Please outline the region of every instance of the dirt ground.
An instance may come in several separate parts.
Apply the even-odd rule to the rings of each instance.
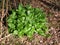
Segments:
[[[60,45],[60,10],[59,10],[60,8],[57,7],[57,8],[54,8],[54,6],[53,7],[51,5],[48,5],[43,2],[39,0],[32,0],[32,1],[27,1],[27,0],[21,1],[19,0],[19,1],[16,1],[12,4],[13,1],[11,0],[11,2],[9,2],[9,7],[8,8],[6,8],[6,10],[4,10],[2,9],[2,10],[0,10],[0,19],[1,19],[0,21],[0,33],[1,35],[0,35],[0,45]],[[9,11],[11,8],[17,8],[18,4],[20,2],[20,3],[23,3],[25,5],[25,4],[30,4],[32,7],[38,7],[45,11],[48,22],[49,32],[48,33],[50,33],[53,36],[46,38],[37,34],[34,34],[34,36],[33,36],[33,40],[29,40],[30,39],[24,36],[23,38],[18,38],[18,37],[13,36],[13,35],[8,33],[8,28],[7,28],[7,24],[5,20],[7,16],[4,16],[5,13],[10,11]],[[2,20],[1,18],[3,14],[3,21],[1,21]],[[7,11],[4,13],[4,11]],[[7,13],[6,15],[8,15]],[[1,13],[4,13],[4,14]],[[8,3],[8,2],[6,4]],[[11,5],[13,5],[11,6]],[[49,15],[49,14],[51,14]],[[2,1],[3,2],[3,1]],[[3,7],[3,6],[2,6]],[[2,11],[3,10],[3,11]],[[8,11],[7,10],[8,10]],[[2,29],[2,30],[1,30]]]

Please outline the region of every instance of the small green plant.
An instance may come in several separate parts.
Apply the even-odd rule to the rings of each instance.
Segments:
[[[37,8],[33,8],[29,5],[23,6],[21,3],[16,10],[12,10],[11,16],[10,14],[7,19],[8,26],[8,30],[9,32],[15,34],[13,35],[18,35],[20,37],[25,36],[32,37],[34,33],[40,34],[40,35],[44,36],[48,35],[46,33],[48,30],[46,16],[45,14],[41,9]]]

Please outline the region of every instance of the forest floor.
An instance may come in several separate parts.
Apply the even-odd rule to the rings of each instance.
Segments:
[[[12,35],[8,33],[7,27],[4,26],[6,25],[3,26],[4,30],[1,32],[3,32],[1,36],[0,34],[0,45],[60,45],[60,12],[58,8],[51,7],[51,6],[44,3],[40,1],[36,0],[37,1],[32,0],[30,3],[30,5],[34,7],[38,7],[42,9],[46,12],[47,19],[49,24],[48,23],[49,29],[49,33],[53,36],[46,38],[37,34],[34,34],[33,39],[34,37],[34,39],[30,41],[27,37],[24,36],[23,38],[19,38]],[[25,1],[24,4],[26,3]],[[1,25],[1,21],[0,24]],[[50,14],[50,15],[49,16],[49,14]],[[0,15],[0,17],[1,17],[1,16]],[[2,26],[0,26],[0,27],[1,27]]]

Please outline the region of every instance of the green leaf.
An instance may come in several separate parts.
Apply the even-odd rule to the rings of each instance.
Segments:
[[[13,34],[16,35],[18,35],[18,31],[16,30],[14,30]]]
[[[24,35],[24,31],[23,30],[18,32],[18,36],[21,37]]]
[[[23,9],[23,7],[21,3],[18,7],[18,11],[22,11]]]
[[[38,34],[43,35],[41,36],[46,36],[46,35],[41,29],[37,29]]]
[[[15,29],[15,25],[13,23],[9,23],[8,26],[13,29]]]
[[[29,38],[33,36],[33,32],[31,31],[30,30],[27,34],[27,35]]]
[[[7,20],[9,32],[14,34],[15,35],[19,35],[17,36],[21,37],[25,36],[32,37],[34,33],[37,33],[43,36],[48,36],[46,33],[48,30],[47,24],[46,15],[43,11],[42,9],[37,8],[33,8],[33,7],[29,5],[23,6],[21,3],[16,10],[12,10],[12,11],[11,15],[8,16],[6,20]]]

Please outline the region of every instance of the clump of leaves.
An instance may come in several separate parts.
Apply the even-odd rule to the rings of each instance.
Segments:
[[[45,13],[40,9],[38,8],[34,8],[29,5],[23,6],[21,3],[16,10],[12,10],[11,16],[10,14],[7,19],[8,27],[9,32],[15,34],[13,35],[18,35],[20,37],[25,36],[32,37],[34,33],[37,33],[43,36],[44,36],[48,35],[46,33],[48,30],[46,17]]]

